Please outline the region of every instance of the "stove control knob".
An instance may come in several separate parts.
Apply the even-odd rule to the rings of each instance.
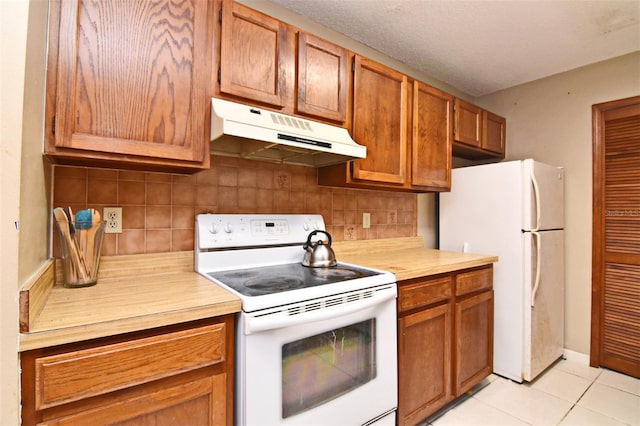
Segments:
[[[224,232],[228,234],[233,232],[233,228],[231,224],[227,223],[224,227]]]
[[[218,226],[216,224],[212,224],[210,228],[209,227],[209,232],[212,234],[217,234],[219,230],[218,231]]]
[[[306,222],[303,224],[303,228],[305,231],[314,230],[319,230],[320,228],[318,223],[316,222]]]

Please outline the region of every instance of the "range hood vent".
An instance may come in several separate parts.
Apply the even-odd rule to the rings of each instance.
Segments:
[[[351,138],[347,130],[339,127],[274,112],[212,97],[211,132],[211,154],[315,167],[319,167],[342,163],[353,159],[366,158],[366,147],[358,144]]]

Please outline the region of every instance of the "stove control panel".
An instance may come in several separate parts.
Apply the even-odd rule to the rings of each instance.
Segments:
[[[262,236],[285,236],[289,234],[289,221],[285,219],[269,220],[260,219],[258,220],[251,220],[251,231],[252,235],[261,237]]]
[[[324,222],[321,215],[253,215],[231,214],[201,214],[196,216],[196,250],[200,250],[239,247],[248,247],[293,244],[303,244],[307,239],[309,233],[315,230],[325,230]]]

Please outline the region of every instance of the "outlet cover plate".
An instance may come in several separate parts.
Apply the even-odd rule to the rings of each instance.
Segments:
[[[366,212],[364,212],[363,215],[363,229],[369,229],[370,227],[370,213]]]
[[[103,218],[106,222],[105,233],[122,233],[122,207],[104,207],[103,212]]]

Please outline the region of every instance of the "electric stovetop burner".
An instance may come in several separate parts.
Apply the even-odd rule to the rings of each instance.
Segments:
[[[304,267],[299,263],[293,263],[238,270],[212,272],[207,274],[212,278],[244,295],[251,296],[257,296],[295,290],[377,275],[379,272],[338,263],[335,267],[317,268]]]
[[[244,286],[254,291],[259,292],[262,294],[267,294],[275,292],[291,290],[302,288],[304,288],[304,282],[300,279],[296,277],[279,277],[257,277],[249,279],[244,282]]]

